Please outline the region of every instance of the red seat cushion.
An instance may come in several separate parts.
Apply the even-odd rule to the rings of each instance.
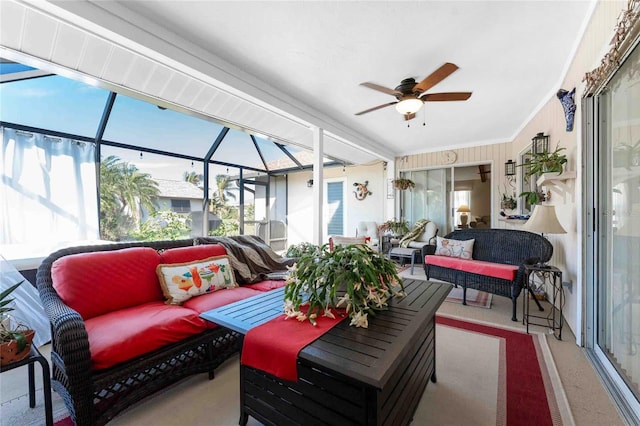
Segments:
[[[518,266],[477,260],[462,260],[458,268],[458,269],[467,272],[513,281],[519,268]]]
[[[181,263],[185,263],[205,259],[216,256],[226,255],[227,253],[224,247],[219,244],[205,244],[203,245],[174,248],[163,251],[160,255],[160,263],[166,264]]]
[[[165,300],[156,274],[156,268],[160,261],[160,257],[154,249],[147,247],[126,248],[127,249],[82,253],[61,257],[53,263],[51,273],[54,288],[64,302],[79,313],[85,320],[107,313],[153,301]]]
[[[459,261],[462,259],[453,257],[436,255],[425,255],[425,264],[427,264],[455,269],[459,269],[458,267]]]
[[[425,263],[438,266],[446,267],[467,272],[513,281],[519,268],[518,266],[477,260],[471,260],[447,257],[448,256],[428,255],[425,258]]]
[[[243,286],[234,288],[224,289],[192,298],[184,302],[182,306],[198,313],[202,313],[247,298],[263,293],[257,290],[248,288]],[[215,328],[217,325],[209,321],[205,321],[209,328]]]
[[[248,288],[256,290],[263,292],[269,291],[286,286],[286,281],[282,280],[266,280],[260,282],[243,286],[244,288]]]
[[[158,301],[145,304],[112,312],[89,319],[84,322],[88,333],[93,369],[100,370],[135,358],[172,343],[177,342],[206,330],[207,324],[197,313],[192,310]]]

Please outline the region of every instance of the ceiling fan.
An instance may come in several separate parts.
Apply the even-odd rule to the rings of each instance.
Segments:
[[[386,103],[357,113],[354,115],[361,115],[396,104],[396,110],[404,115],[406,121],[413,119],[416,115],[416,112],[421,108],[424,102],[439,101],[462,101],[466,100],[471,96],[472,92],[450,92],[425,94],[425,92],[443,80],[458,69],[458,66],[452,63],[446,63],[421,81],[417,83],[414,78],[405,78],[394,90],[374,83],[366,82],[360,85],[394,96],[398,101]]]

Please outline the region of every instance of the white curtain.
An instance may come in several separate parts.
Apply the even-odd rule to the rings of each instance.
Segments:
[[[66,241],[95,240],[99,238],[95,159],[95,144],[68,139],[21,131],[5,127],[0,129],[2,144],[0,154],[0,245],[19,244],[56,245]]]

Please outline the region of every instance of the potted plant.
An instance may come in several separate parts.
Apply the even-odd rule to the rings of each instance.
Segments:
[[[403,235],[409,231],[408,221],[397,220],[395,219],[385,221],[379,228],[379,231],[382,232],[387,231],[391,232],[394,236],[398,236]]]
[[[533,206],[534,205],[539,204],[547,200],[551,196],[546,194],[543,191],[540,190],[536,191],[526,191],[522,192],[519,196],[524,197],[524,201],[529,205]]]
[[[21,323],[13,325],[11,319],[8,315],[14,308],[8,305],[15,300],[7,297],[20,285],[25,281],[23,280],[0,293],[0,365],[5,365],[22,360],[30,353],[30,347],[35,331],[30,329],[25,325]]]
[[[530,160],[518,166],[527,167],[525,176],[528,177],[545,173],[550,173],[554,172],[559,174],[563,172],[563,167],[567,162],[567,157],[560,152],[566,149],[558,144],[554,151],[550,152],[546,150],[540,153],[532,153],[530,152],[523,155]]]
[[[298,258],[305,254],[311,253],[315,253],[319,251],[319,246],[307,242],[303,242],[296,245],[290,245],[286,253],[286,257]]]
[[[288,317],[316,324],[315,318],[321,315],[333,318],[341,313],[335,308],[345,308],[345,314],[351,318],[350,326],[368,328],[368,315],[375,315],[375,311],[385,309],[389,298],[404,295],[404,288],[397,272],[395,264],[389,259],[364,245],[337,246],[331,252],[325,244],[317,253],[304,253],[295,265],[289,269],[290,273],[284,293],[285,313]],[[309,306],[303,313],[302,306]]]
[[[515,194],[507,194],[506,192],[502,194],[501,207],[501,209],[506,210],[512,210],[517,208],[517,201],[515,197]]]
[[[393,180],[393,184],[396,189],[402,190],[411,189],[415,187],[415,183],[411,180],[406,178],[397,178]]]

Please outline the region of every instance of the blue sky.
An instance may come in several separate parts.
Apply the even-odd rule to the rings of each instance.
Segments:
[[[94,138],[109,94],[106,90],[60,76],[49,76],[0,84],[0,120],[13,123]],[[152,104],[118,94],[104,136],[105,140],[146,147],[198,157],[204,156],[222,129],[222,125],[168,109],[163,111]],[[103,156],[114,154],[157,178],[181,180],[184,171],[195,171],[202,174],[202,163],[195,163],[192,168],[190,161],[146,154],[140,159],[140,153],[103,146],[102,152]],[[227,135],[224,142],[214,156],[215,160],[261,168],[262,164],[248,134],[232,129]],[[267,162],[284,157],[283,153],[270,142],[258,139],[258,143]],[[216,167],[212,174],[226,173],[226,167]],[[11,65],[21,66],[18,64],[3,64],[2,73]]]

